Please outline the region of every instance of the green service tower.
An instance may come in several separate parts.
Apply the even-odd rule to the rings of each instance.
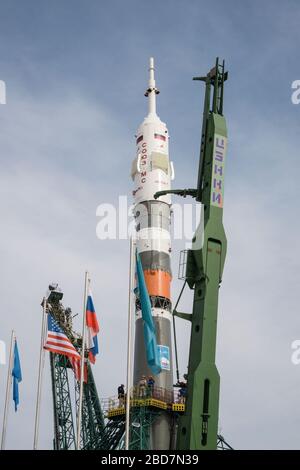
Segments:
[[[216,348],[218,297],[225,259],[227,243],[223,225],[224,177],[227,137],[226,121],[223,115],[223,105],[224,83],[229,75],[225,71],[224,60],[221,65],[217,58],[215,67],[204,77],[193,78],[205,82],[205,95],[199,167],[197,189],[189,189],[161,191],[155,194],[156,198],[169,193],[177,194],[184,197],[189,196],[195,197],[202,205],[200,223],[193,238],[192,248],[187,251],[185,281],[194,292],[193,310],[192,314],[180,312],[176,309],[181,296],[182,290],[172,315],[191,321],[191,332],[185,410],[184,414],[179,418],[177,437],[177,450],[194,450],[217,449],[217,442],[220,378],[215,362]]]
[[[190,319],[192,323],[188,370],[186,407],[184,415],[180,418],[177,439],[177,449],[203,450],[217,448],[218,415],[219,409],[219,393],[220,377],[215,363],[216,347],[218,303],[218,296],[225,260],[227,243],[222,220],[224,195],[224,175],[227,141],[226,121],[223,115],[223,101],[224,83],[228,75],[224,68],[224,61],[220,65],[217,58],[215,67],[204,77],[193,78],[205,82],[205,95],[198,180],[197,189],[191,192],[202,205],[200,222],[193,239],[192,249],[187,252],[186,280],[190,288],[194,290],[193,312]]]

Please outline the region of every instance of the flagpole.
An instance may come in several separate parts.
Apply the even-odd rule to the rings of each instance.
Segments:
[[[130,257],[129,280],[129,287],[128,310],[128,333],[127,356],[127,366],[126,389],[126,410],[125,433],[125,450],[129,450],[130,426],[130,392],[131,386],[132,364],[132,323],[133,301],[134,274],[134,266],[135,252],[134,247],[135,243],[132,235],[130,241]]]
[[[86,316],[87,296],[87,292],[89,285],[90,281],[88,271],[86,271],[85,274],[84,300],[83,305],[83,316],[82,339],[81,361],[80,376],[80,385],[79,404],[78,408],[77,429],[77,436],[76,449],[80,451],[80,435],[82,415],[83,388],[84,376],[84,367],[85,353],[86,331]]]
[[[13,329],[11,335],[10,350],[8,368],[7,380],[6,389],[6,393],[5,404],[3,422],[2,435],[1,446],[1,450],[4,450],[5,448],[6,431],[7,427],[8,410],[9,406],[9,400],[11,389],[12,376],[13,358],[13,348],[15,340],[15,334]]]
[[[37,393],[36,406],[35,417],[34,440],[33,449],[37,451],[39,429],[40,413],[41,395],[43,375],[44,363],[45,349],[44,351],[45,331],[46,320],[47,314],[46,309],[47,305],[47,301],[44,296],[42,305],[43,307],[42,319],[40,351],[39,362],[38,382]]]

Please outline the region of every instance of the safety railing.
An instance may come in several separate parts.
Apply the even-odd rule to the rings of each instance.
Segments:
[[[142,386],[136,386],[131,389],[130,394],[130,398],[131,404],[141,403],[141,400],[152,399],[157,400],[166,404],[170,407],[174,404],[184,404],[185,400],[184,394],[181,389],[168,390],[160,387]],[[115,409],[125,407],[126,397],[126,392],[123,397],[122,395],[119,396],[115,395],[110,397],[101,399],[101,407],[105,414],[106,413]]]

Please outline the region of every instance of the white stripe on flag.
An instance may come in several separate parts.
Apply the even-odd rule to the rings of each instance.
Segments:
[[[53,335],[62,337],[68,339],[66,335],[66,334],[60,332],[56,332],[54,331],[48,330],[48,335]]]
[[[87,327],[87,349],[92,349],[94,347],[93,336],[94,336],[93,334],[93,330],[91,328]]]
[[[68,346],[73,349],[75,349],[71,342],[69,340],[65,340],[64,338],[64,340],[58,339],[49,335],[47,339],[47,341],[55,342],[55,343]]]
[[[80,355],[79,354],[75,349],[73,350],[68,349],[60,346],[58,345],[54,345],[46,343],[45,346],[46,349],[50,349],[51,351],[51,348],[54,349],[68,353],[68,355],[73,356],[79,359],[80,359]]]

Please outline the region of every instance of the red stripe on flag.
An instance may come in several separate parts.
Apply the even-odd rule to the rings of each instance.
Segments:
[[[77,381],[80,381],[81,377],[81,364],[80,360],[77,360],[73,358],[71,360],[71,364],[73,368],[75,377],[76,377]],[[84,375],[83,380],[86,384],[88,380],[88,376],[87,365],[85,362],[84,367]]]
[[[67,350],[69,350],[77,354],[78,354],[76,350],[72,345],[73,344],[64,344],[60,342],[56,341],[47,340],[46,344],[52,346],[50,345],[57,346],[61,347]]]
[[[88,310],[86,312],[86,322],[87,326],[93,329],[95,333],[98,333],[99,331],[99,326],[96,314],[95,312],[92,312]]]
[[[77,350],[75,353],[62,351],[52,346],[48,347],[46,342],[46,346],[45,344],[44,349],[49,350],[47,351],[53,352],[58,354],[63,355],[70,357],[74,357],[74,358],[78,359],[79,353],[78,355]]]
[[[70,342],[71,344],[71,342],[68,338],[67,336],[63,335],[53,334],[52,332],[48,332],[48,337],[50,337],[58,340]]]
[[[95,364],[96,360],[96,358],[92,353],[90,350],[88,356],[91,363],[94,364]]]

